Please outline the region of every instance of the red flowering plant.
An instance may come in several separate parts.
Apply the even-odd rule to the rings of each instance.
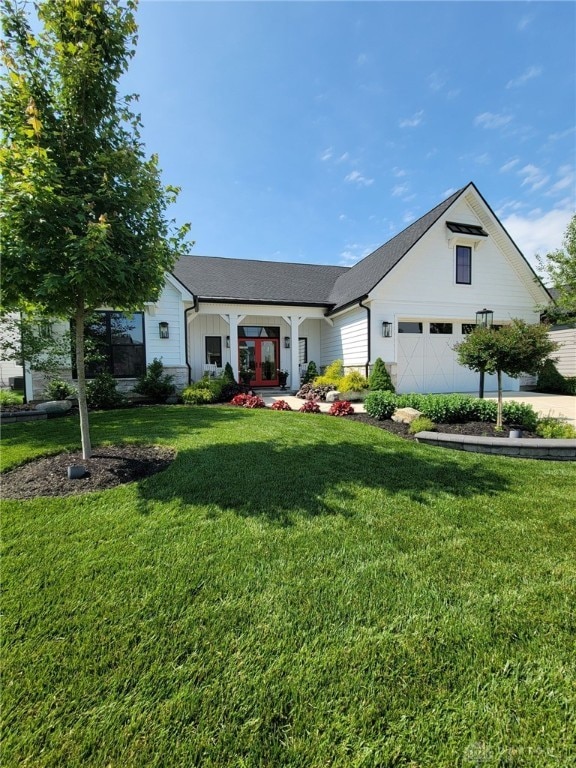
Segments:
[[[300,407],[299,412],[308,413],[320,413],[320,409],[319,405],[316,401],[308,400]]]
[[[230,402],[230,404],[235,406],[244,407],[246,402],[251,396],[247,394],[239,394],[234,396]]]
[[[290,405],[284,400],[278,400],[273,403],[271,407],[272,410],[283,411],[291,411],[292,409]]]
[[[243,407],[252,409],[261,408],[266,408],[265,403],[263,399],[256,395],[252,395],[254,396],[249,396],[243,406]]]
[[[329,415],[340,416],[346,416],[354,414],[354,410],[350,402],[346,401],[334,401],[329,410]]]

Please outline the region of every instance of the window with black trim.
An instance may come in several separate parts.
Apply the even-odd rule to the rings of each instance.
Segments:
[[[471,264],[472,248],[469,246],[456,245],[456,283],[470,285],[471,283]]]
[[[452,334],[453,330],[453,326],[452,323],[446,323],[430,322],[430,334]]]
[[[222,336],[205,336],[205,362],[208,364],[215,365],[218,367],[222,367]]]
[[[117,378],[134,378],[143,375],[146,369],[144,334],[144,316],[140,311],[130,314],[108,311],[97,311],[92,313],[85,327],[86,359],[86,378],[93,378],[100,373],[106,372]],[[71,322],[72,338],[74,340],[74,326]],[[73,376],[77,377],[77,371],[73,369]]]
[[[461,331],[463,335],[467,335],[473,332],[474,330],[477,326],[473,323],[463,323],[461,327]]]
[[[299,364],[304,364],[308,363],[307,341],[307,337],[299,337]]]
[[[401,321],[403,322],[398,322],[398,333],[421,334],[423,333],[423,323],[417,322]]]

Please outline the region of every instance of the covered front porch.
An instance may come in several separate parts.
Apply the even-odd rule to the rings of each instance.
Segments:
[[[283,380],[282,371],[287,377],[286,388],[295,391],[299,388],[301,371],[312,360],[319,364],[322,327],[333,322],[324,316],[324,307],[308,307],[233,305],[200,302],[192,311],[187,311],[187,355],[192,380],[197,380],[207,374],[218,375],[229,362],[236,380],[252,387],[265,388],[279,387]]]

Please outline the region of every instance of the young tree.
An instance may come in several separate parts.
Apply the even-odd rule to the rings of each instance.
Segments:
[[[547,313],[557,321],[568,319],[574,320],[576,313],[576,213],[572,218],[566,230],[564,240],[564,248],[547,254],[544,258],[537,257],[541,270],[545,273],[551,284],[558,292],[556,300],[556,306],[549,309]]]
[[[390,376],[383,360],[378,356],[368,379],[369,385],[369,389],[373,391],[390,391],[394,393],[395,389]]]
[[[524,373],[536,374],[542,367],[550,354],[559,346],[549,338],[545,325],[530,325],[522,320],[514,319],[509,325],[505,325],[498,329],[478,327],[462,342],[454,347],[458,355],[458,363],[478,372],[484,371],[491,374],[497,373],[498,398],[497,427],[502,428],[502,372],[516,379]]]
[[[3,26],[2,58],[5,66],[4,87],[0,99],[3,134],[0,152],[0,170],[3,180],[0,226],[3,255],[3,307],[17,310],[30,303],[44,315],[74,319],[76,362],[83,456],[87,459],[91,453],[85,385],[84,320],[100,305],[131,311],[158,297],[166,270],[170,270],[177,255],[183,251],[188,225],[178,229],[166,216],[167,207],[176,199],[178,188],[162,186],[157,156],[147,158],[140,137],[140,117],[132,111],[133,96],[119,98],[118,83],[136,49],[135,0],[41,0],[34,5],[42,31],[35,33],[20,0],[2,0]]]

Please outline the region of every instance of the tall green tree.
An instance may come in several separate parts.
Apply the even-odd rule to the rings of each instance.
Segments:
[[[490,374],[497,374],[498,399],[497,420],[497,427],[502,428],[502,372],[515,379],[525,373],[534,374],[539,372],[551,353],[557,349],[558,345],[550,339],[545,325],[529,325],[524,320],[515,319],[508,325],[503,325],[499,329],[479,327],[467,336],[465,340],[454,347],[457,352],[459,364],[479,372],[485,371]]]
[[[556,306],[548,310],[548,315],[558,322],[576,319],[576,213],[568,225],[564,237],[563,248],[549,253],[544,257],[537,257],[541,269],[553,288],[557,290]]]
[[[82,448],[85,459],[91,455],[88,414],[86,404],[84,322],[95,308],[105,306],[131,311],[156,298],[161,290],[164,274],[184,250],[189,224],[179,228],[166,216],[167,207],[175,201],[179,189],[162,185],[157,156],[147,157],[140,135],[140,116],[133,111],[134,96],[120,97],[117,85],[135,51],[137,32],[134,0],[40,0],[32,6],[37,17],[33,28],[28,13],[31,4],[12,0],[2,0],[3,26],[2,56],[5,70],[0,106],[3,131],[0,153],[0,170],[3,180],[0,225],[2,245],[3,309],[17,309],[32,305],[42,314],[74,319]]]

